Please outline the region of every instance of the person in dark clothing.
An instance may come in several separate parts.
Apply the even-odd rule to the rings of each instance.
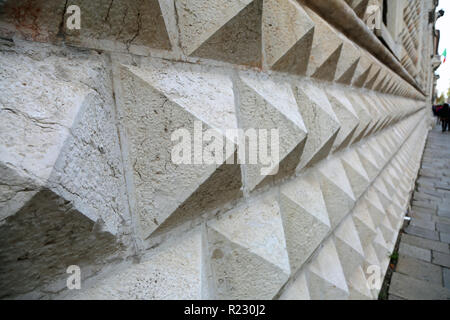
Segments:
[[[448,131],[447,130],[447,128],[450,132],[450,107],[448,103],[445,103],[441,109],[439,110],[438,115],[440,117],[442,126],[442,132]]]
[[[441,106],[436,105],[432,105],[432,112],[434,117],[436,117],[436,124],[439,125],[440,123],[440,117],[439,119],[437,108]]]

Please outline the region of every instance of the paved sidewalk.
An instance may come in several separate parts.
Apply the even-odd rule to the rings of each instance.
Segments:
[[[411,220],[401,237],[399,248],[399,257],[395,271],[392,276],[389,291],[389,300],[408,299],[414,300],[437,299],[450,299],[450,251],[449,247],[450,239],[450,133],[441,133],[440,127],[436,126],[430,133],[427,140],[422,163],[412,201],[412,208],[410,214]]]

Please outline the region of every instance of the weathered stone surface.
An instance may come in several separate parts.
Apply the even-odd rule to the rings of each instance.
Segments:
[[[423,280],[440,285],[442,284],[442,271],[440,267],[430,263],[425,262],[421,260],[416,259],[401,255],[396,266],[396,271],[401,273],[412,277],[416,279]]]
[[[330,238],[324,245],[316,259],[312,262],[309,268],[308,280],[311,299],[342,300],[347,300],[349,293],[348,288],[341,264],[333,242]]]
[[[103,57],[59,49],[43,45],[39,45],[26,48],[19,47],[14,51],[2,51],[2,68],[5,93],[2,97],[1,154],[1,162],[15,171],[24,179],[33,181],[29,188],[30,192],[38,186],[45,186],[74,204],[80,211],[94,221],[101,218],[110,232],[117,233],[123,221],[129,219],[125,206],[124,182],[119,143],[116,129],[113,124],[115,118],[111,84],[108,77],[109,68]],[[47,92],[39,93],[42,85],[47,86]],[[72,61],[77,61],[77,66],[73,65]]]
[[[329,161],[329,162],[319,170],[318,177],[321,184],[321,187],[332,227],[336,226],[352,208],[355,202],[355,197],[354,195],[342,164],[340,160]]]
[[[240,127],[244,130],[265,130],[269,133],[273,130],[278,130],[279,140],[276,151],[271,149],[272,141],[267,145],[267,151],[270,156],[278,152],[278,162],[266,164],[251,164],[249,160],[243,159],[243,163],[247,163],[244,175],[244,180],[249,191],[269,180],[274,181],[293,175],[302,155],[306,140],[307,131],[290,85],[286,83],[277,83],[267,78],[248,73],[242,73],[239,80],[235,84],[240,99],[239,104]],[[251,146],[249,142],[245,146],[246,154],[250,152]],[[245,147],[241,143],[238,147]],[[263,170],[270,174],[264,174]]]
[[[80,9],[81,24],[79,30],[67,28],[67,19],[74,13],[68,10],[70,3],[61,0],[57,0],[50,3],[45,1],[7,1],[2,14],[2,23],[0,27],[0,31],[3,35],[16,34],[28,40],[56,42],[61,39],[72,45],[94,48],[127,51],[131,45],[142,46],[160,49],[170,49],[171,45],[158,0],[142,1],[141,0],[132,2],[121,0],[112,1],[106,0],[100,0],[95,2],[80,0],[75,3]]]
[[[197,68],[189,66],[179,69],[168,69],[162,64],[155,64],[140,69],[130,66],[120,67],[121,95],[122,100],[120,105],[123,125],[125,129],[125,137],[129,142],[128,150],[130,154],[129,164],[133,176],[135,192],[135,209],[140,220],[140,227],[143,239],[147,237],[160,226],[167,230],[167,225],[161,224],[174,213],[170,226],[185,222],[187,217],[195,216],[221,202],[240,196],[241,179],[238,165],[224,165],[197,163],[194,157],[189,157],[191,164],[176,164],[172,162],[169,151],[175,145],[170,136],[178,128],[184,128],[190,134],[197,127],[201,133],[209,129],[215,129],[219,136],[224,136],[226,127],[236,128],[232,83],[225,75],[208,75]],[[229,150],[223,145],[222,164],[235,155],[233,150]],[[193,98],[194,91],[188,90],[187,83],[199,89]],[[222,99],[210,100],[213,92],[217,92]],[[170,82],[178,77],[184,79],[185,83]],[[195,193],[203,184],[210,187]],[[222,181],[220,186],[213,181]],[[205,77],[209,76],[208,85]],[[210,106],[205,108],[206,103]],[[207,143],[203,141],[203,146]]]
[[[83,271],[83,278],[91,276],[93,272],[107,265],[107,261],[120,249],[120,244],[116,243],[116,239],[109,233],[101,231],[101,225],[97,225],[81,213],[70,203],[49,190],[45,189],[38,192],[16,213],[3,220],[0,229],[0,298],[9,298],[30,292],[40,286],[47,285],[67,277],[66,270],[70,265],[78,265]],[[92,265],[96,267],[92,270],[87,269]],[[64,289],[63,285],[58,291]]]
[[[340,258],[343,270],[346,278],[350,278],[354,273],[358,267],[360,267],[364,260],[364,253],[359,237],[358,233],[353,221],[352,217],[347,217],[339,226],[334,233],[335,244],[338,254]]]
[[[450,233],[450,224],[441,223],[437,222],[439,223],[436,223],[436,230],[442,233]]]
[[[348,38],[324,14],[294,0],[159,0],[75,2],[81,9],[81,30],[69,30],[67,25],[69,1],[6,1],[0,16],[0,86],[3,90],[0,99],[0,298],[163,299],[376,299],[380,288],[368,289],[370,268],[379,267],[384,278],[413,191],[429,124],[429,102],[431,83],[429,57],[435,52],[429,42],[433,26],[420,20],[405,25],[422,26],[410,41],[420,43],[417,57],[407,61],[420,61],[420,65],[405,68],[418,71],[415,86],[420,86],[427,97],[391,69],[388,56],[376,57],[360,46],[361,39]],[[449,209],[447,164],[443,158],[424,170],[412,211],[433,214],[425,221],[414,220],[407,231],[437,239],[446,239],[445,217]],[[400,249],[423,258],[433,249],[432,259],[444,265],[447,247],[430,240],[403,244]],[[68,263],[82,267],[82,290],[67,290],[65,274]],[[256,132],[259,162],[250,163],[250,139],[240,141],[238,129]],[[272,158],[263,162],[264,144],[261,129],[277,131],[279,138],[265,147]],[[437,151],[445,149],[446,144],[436,138],[437,146],[426,145],[426,161],[433,160]],[[358,1],[350,3],[360,16],[370,2]],[[419,17],[425,20],[432,9],[430,2],[424,2]],[[430,270],[421,269],[422,278],[435,281]],[[436,167],[443,175],[432,175]],[[54,46],[30,41],[52,42]],[[390,297],[406,298],[401,293]]]
[[[391,283],[390,294],[398,295],[399,287],[403,290],[403,298],[412,299],[448,299],[448,293],[446,279],[450,255],[449,244],[444,241],[446,233],[442,232],[446,230],[447,222],[444,217],[436,216],[436,209],[428,209],[415,206],[410,214],[412,219],[401,238],[399,253],[406,253],[417,258],[412,258],[401,255],[397,264],[394,276],[398,273],[406,275],[408,278],[401,281],[396,280],[396,283]],[[437,152],[428,144],[422,162],[422,168],[420,172],[419,184],[428,183],[430,187],[420,187],[414,192],[413,199],[422,203],[437,205],[446,203],[440,199],[446,199],[432,185],[439,184],[430,177],[439,177],[442,169],[432,168],[439,160],[441,152]],[[428,143],[439,133],[432,131],[429,136]],[[426,281],[433,284],[432,288],[419,281]],[[428,261],[430,249],[431,251],[431,261]],[[427,249],[424,252],[419,248]],[[418,259],[426,259],[427,262]]]
[[[72,44],[90,47],[97,47],[94,43],[103,42],[105,46],[109,45],[116,47],[129,49],[131,45],[144,46],[161,49],[170,49],[171,45],[167,32],[165,23],[162,15],[160,5],[158,0],[143,1],[136,1],[132,2],[121,0],[112,2],[104,0],[94,2],[81,0],[77,4],[80,8],[82,16],[82,26],[80,30],[70,30],[66,27],[64,31],[66,41]]]
[[[450,255],[441,252],[433,251],[432,254],[432,262],[435,264],[445,267],[450,268]]]
[[[417,236],[432,240],[439,240],[439,236],[437,231],[435,231],[414,226],[410,225],[406,228],[406,233]]]
[[[305,74],[308,66],[308,60],[311,52],[311,48],[314,34],[314,23],[299,4],[293,1],[282,1],[270,0],[264,2],[263,6],[262,31],[266,56],[266,63],[274,70],[287,72],[295,74]]]
[[[447,244],[437,241],[435,241],[407,234],[403,234],[402,237],[402,242],[403,242],[410,245],[422,248],[445,253],[450,253],[449,247]]]
[[[64,297],[67,299],[115,299],[138,300],[161,299],[195,299],[208,298],[208,292],[203,292],[203,276],[202,263],[205,253],[202,246],[202,236],[199,230],[184,236],[182,241],[169,245],[165,249],[143,258],[138,264],[126,264],[115,269],[108,276],[93,283],[79,292]]]
[[[295,281],[285,290],[280,298],[280,300],[310,300],[309,290],[308,287],[305,274],[303,271],[298,278],[293,280]]]
[[[235,210],[220,218],[208,222],[208,226],[247,250],[263,258],[275,266],[279,268],[288,276],[291,272],[288,257],[288,252],[283,227],[283,219],[280,206],[274,196],[264,198],[250,205]]]
[[[262,32],[261,28],[263,4],[262,0],[229,1],[219,0],[213,2],[203,3],[197,1],[187,0],[177,0],[176,4],[179,20],[182,45],[186,53],[190,55],[201,57],[227,61],[227,62],[257,66],[261,66],[261,54]]]
[[[331,227],[326,206],[324,201],[322,192],[319,184],[313,176],[308,176],[283,186],[280,197],[281,201],[282,215],[287,248],[292,271],[295,272],[307,259],[324,239]]]
[[[298,169],[302,169],[306,166],[310,166],[327,157],[331,150],[340,128],[339,122],[325,93],[322,89],[307,84],[304,86],[295,86],[294,91],[301,114],[305,123],[308,134],[306,142]]]
[[[441,232],[440,235],[440,241],[445,243],[450,244],[450,234]]]
[[[374,298],[369,288],[365,273],[362,268],[363,267],[358,267],[355,271],[348,279],[349,294],[349,299],[354,300],[368,300]]]
[[[410,223],[411,226],[419,227],[424,229],[433,230],[431,231],[439,230],[434,222],[430,221],[426,221],[418,219],[412,219]]]
[[[234,242],[213,229],[208,229],[208,242],[212,245],[209,249],[209,254],[211,258],[211,267],[213,271],[214,291],[214,296],[219,299],[246,299],[257,296],[261,299],[272,299],[289,277],[283,270],[256,254]]]
[[[392,277],[390,288],[390,293],[405,299],[416,300],[427,300],[450,299],[450,291],[440,286],[434,285],[426,281],[414,279],[414,278],[395,272]]]
[[[2,5],[2,9],[0,15],[0,32],[3,37],[11,37],[15,35],[19,35],[25,39],[30,40],[44,42],[55,40],[59,32],[60,25],[65,12],[65,1],[59,0],[49,2],[44,0],[34,1],[21,0],[17,1],[5,1]]]
[[[426,261],[430,262],[431,260],[431,251],[426,249],[421,248],[404,243],[401,243],[399,249],[399,253],[400,253],[407,256]]]
[[[444,267],[443,270],[443,276],[444,286],[448,289],[450,289],[450,269]]]

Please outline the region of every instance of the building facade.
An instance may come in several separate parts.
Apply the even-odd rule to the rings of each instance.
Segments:
[[[403,0],[380,1],[366,0],[112,0],[85,1],[2,0],[0,15],[0,89],[0,298],[76,299],[376,299],[409,203],[430,123],[437,55],[435,1]],[[263,131],[278,134],[267,148],[273,156],[266,162],[247,162],[241,150],[250,149],[250,133],[256,132],[260,148]],[[192,133],[192,162],[174,163],[175,133]],[[229,143],[221,156],[205,162],[205,152],[212,144],[211,135]],[[240,140],[229,132],[241,129],[249,135]],[[81,276],[78,290],[76,276]]]

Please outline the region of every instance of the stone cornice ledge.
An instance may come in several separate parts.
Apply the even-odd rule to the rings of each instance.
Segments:
[[[303,3],[313,9],[327,21],[343,32],[345,35],[370,52],[377,58],[385,64],[415,88],[423,95],[425,95],[415,81],[395,57],[367,27],[348,4],[343,0],[296,0],[300,3]]]

